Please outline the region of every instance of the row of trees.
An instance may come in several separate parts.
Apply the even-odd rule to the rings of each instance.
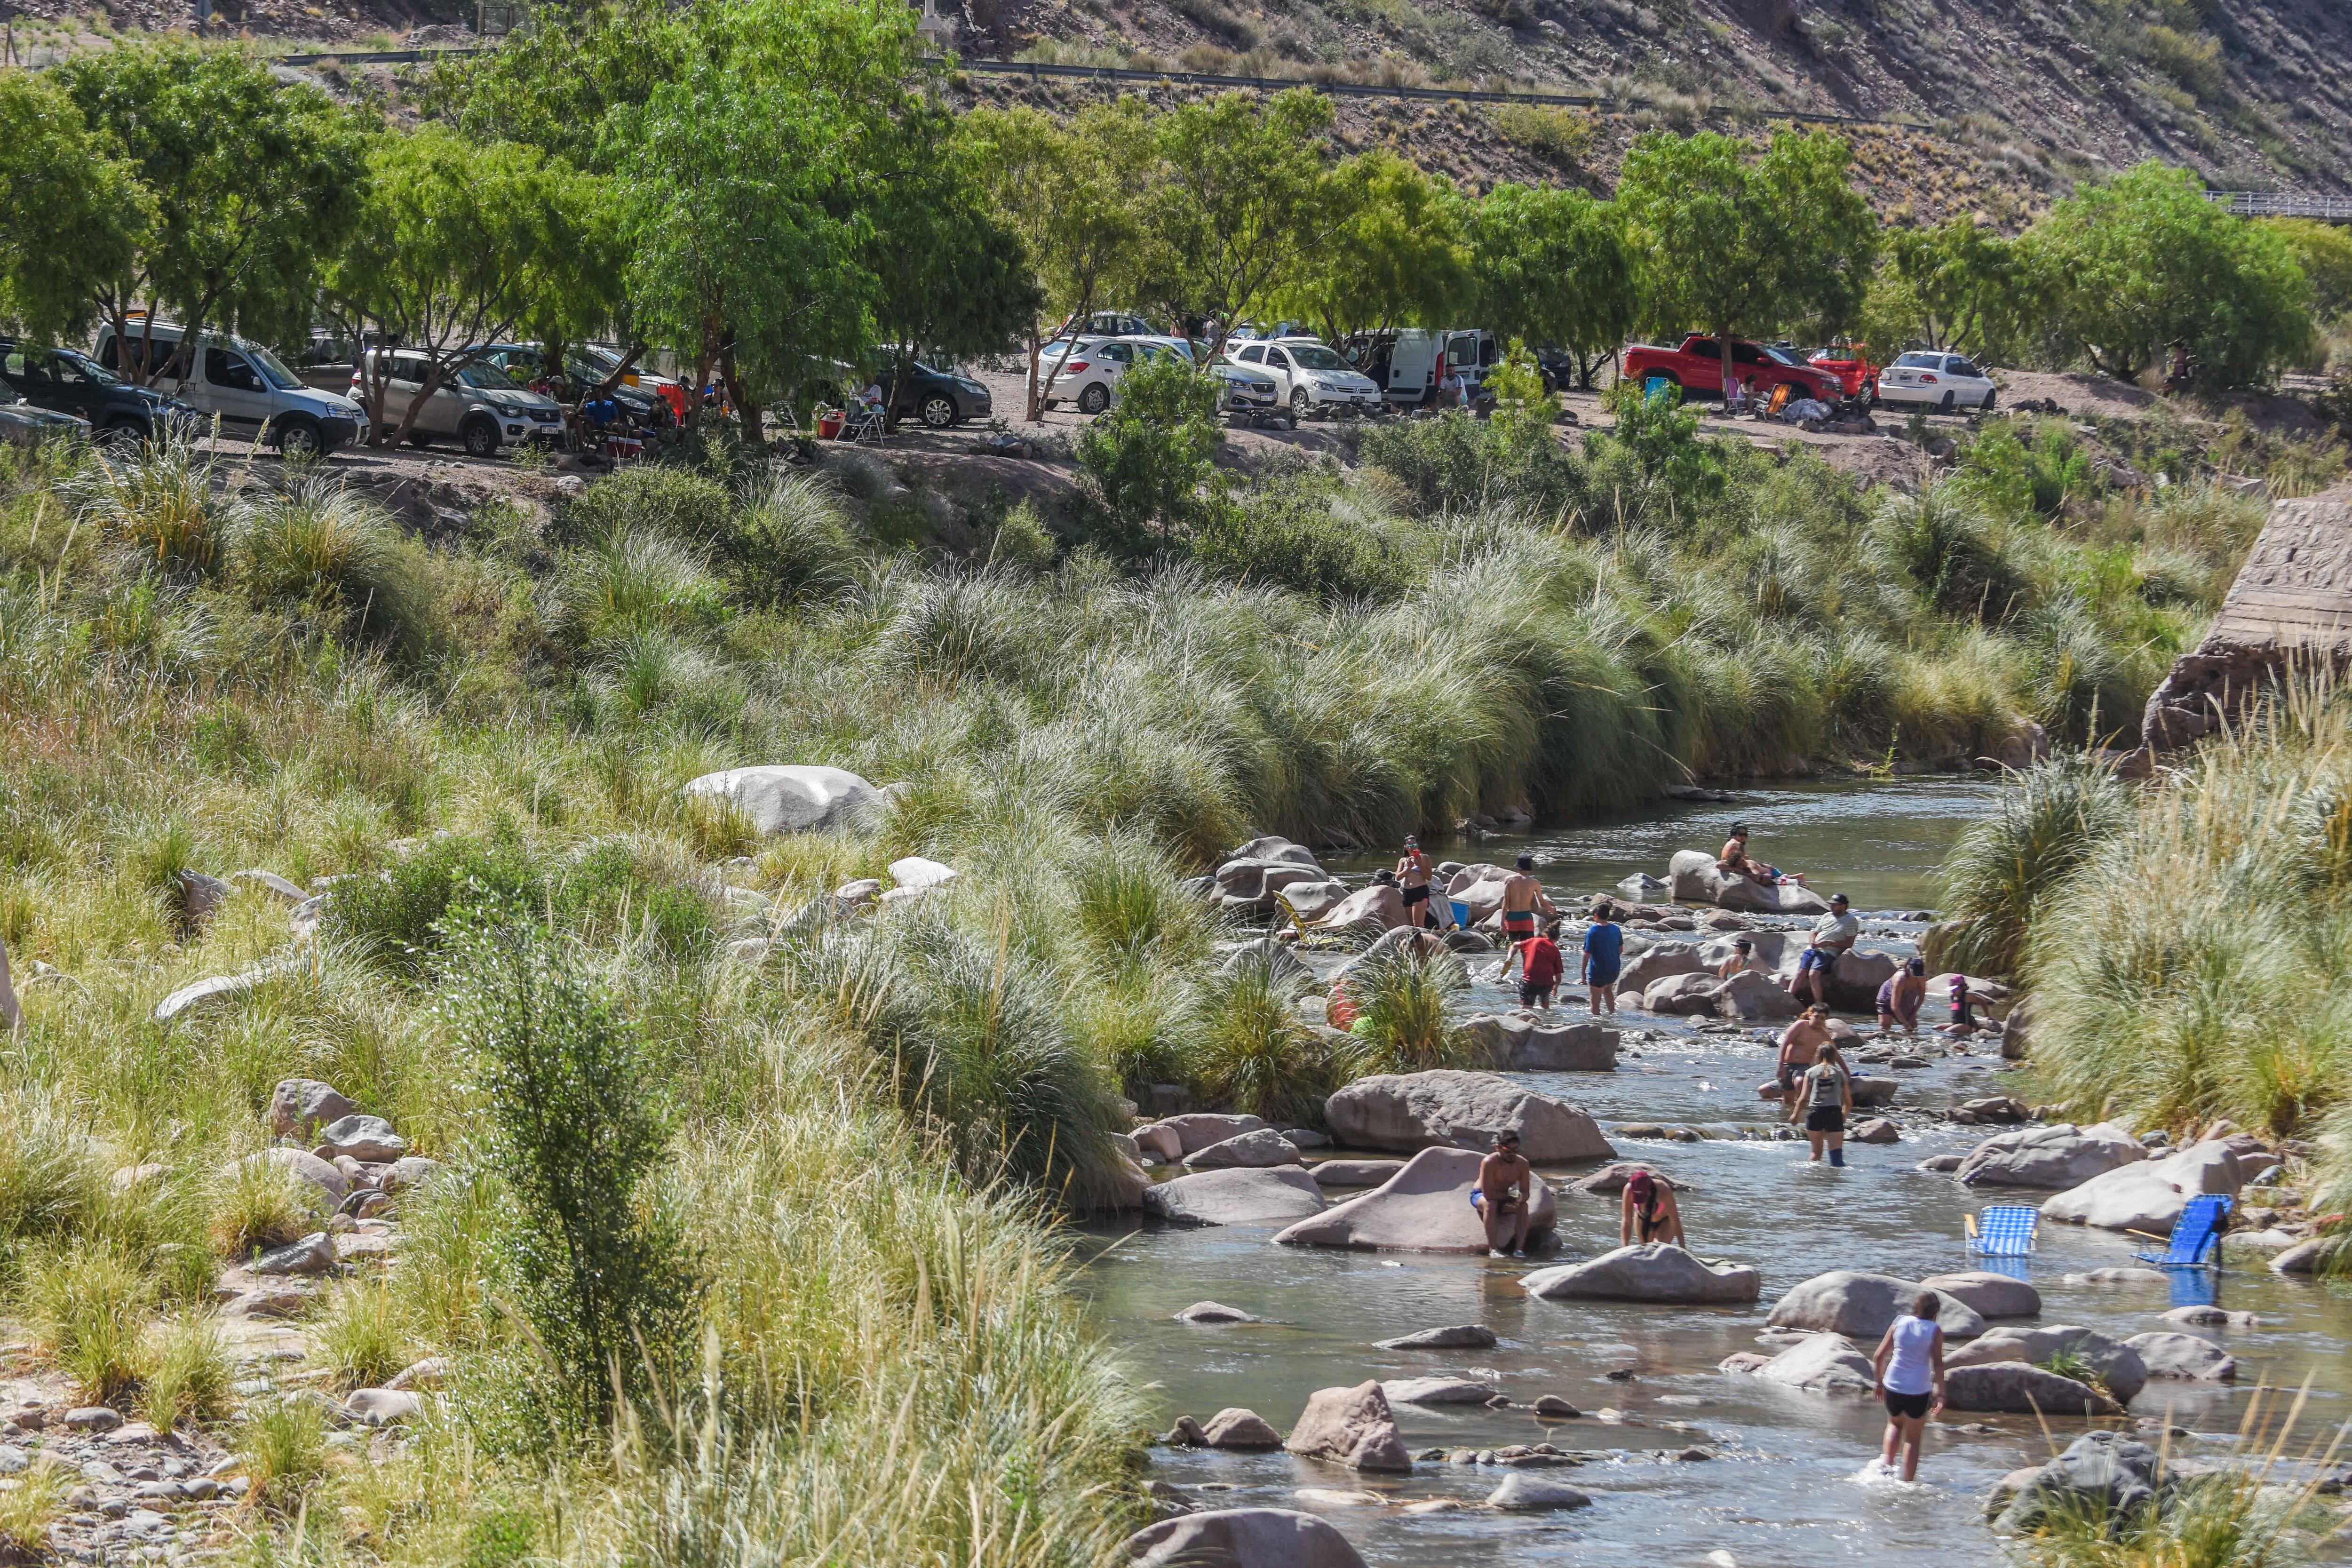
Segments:
[[[1302,89],[1262,101],[1240,93],[1155,113],[1130,99],[1057,120],[1027,109],[950,113],[920,68],[910,8],[833,0],[623,0],[603,7],[551,8],[494,55],[441,69],[415,130],[278,78],[247,55],[173,43],[121,47],[0,82],[0,303],[22,329],[45,337],[150,312],[278,342],[301,339],[322,315],[347,331],[422,352],[436,382],[461,367],[467,346],[515,336],[560,342],[593,333],[679,354],[698,384],[722,382],[757,440],[762,406],[833,381],[882,342],[954,357],[1044,342],[1072,312],[1138,306],[1217,333],[1246,319],[1308,319],[1334,341],[1370,328],[1466,323],[1574,353],[1589,376],[1631,333],[1865,334],[1883,354],[1909,342],[2135,374],[2180,344],[2225,384],[2250,382],[2306,351],[2315,278],[2330,274],[2312,236],[2235,220],[2205,202],[2192,177],[2150,165],[2084,189],[2014,239],[1959,219],[1932,229],[1883,228],[1850,179],[1848,149],[1834,134],[1782,132],[1762,148],[1720,134],[1646,137],[1629,153],[1614,198],[1505,184],[1473,195],[1383,149],[1341,155],[1328,100]]]

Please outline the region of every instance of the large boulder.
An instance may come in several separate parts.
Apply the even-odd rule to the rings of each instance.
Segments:
[[[1311,924],[1323,921],[1349,894],[1344,883],[1332,879],[1295,881],[1282,889],[1283,897],[1302,922]]]
[[[2022,1362],[2000,1362],[1948,1368],[1947,1378],[1947,1406],[1949,1410],[2053,1416],[2112,1416],[2123,1414],[2118,1403],[2086,1384]]]
[[[272,1132],[278,1137],[309,1138],[317,1129],[355,1113],[359,1107],[324,1081],[303,1079],[281,1079],[273,1091],[269,1108]]]
[[[2158,1500],[2170,1487],[2162,1473],[2162,1458],[2157,1450],[2117,1431],[2099,1431],[2084,1435],[2043,1466],[2010,1495],[1993,1524],[2004,1536],[2023,1536],[2035,1529],[2053,1505],[2064,1503],[2070,1511],[2105,1515],[2136,1511]]]
[[[1874,1345],[1897,1318],[1906,1314],[1922,1286],[1885,1275],[1842,1270],[1817,1276],[1792,1288],[1777,1302],[1768,1320],[1772,1328],[1837,1333]],[[1939,1293],[1938,1322],[1948,1341],[1973,1338],[1986,1331],[1983,1319],[1956,1298]]]
[[[2124,1128],[2109,1122],[2082,1128],[2070,1123],[2020,1128],[1995,1135],[1979,1144],[1965,1157],[1954,1178],[1966,1187],[2005,1186],[2063,1191],[2117,1167],[2147,1159],[2147,1150]]]
[[[2140,1358],[2149,1379],[2179,1379],[2221,1382],[2234,1382],[2238,1371],[2235,1359],[2216,1343],[2199,1335],[2169,1331],[2137,1334],[2123,1342]]]
[[[1758,1365],[1749,1364],[1744,1369],[1768,1382],[1810,1393],[1823,1394],[1868,1394],[1875,1391],[1876,1374],[1871,1360],[1853,1340],[1837,1333],[1811,1334]],[[1725,1370],[1737,1370],[1727,1361]]]
[[[1312,1175],[1301,1167],[1293,1165],[1265,1169],[1231,1169],[1202,1172],[1153,1185],[1143,1191],[1141,1205],[1146,1212],[1171,1223],[1198,1226],[1279,1226],[1322,1211],[1324,1199]]]
[[[1804,1005],[1779,981],[1769,974],[1747,970],[1717,982],[1711,994],[1715,1012],[1720,1017],[1740,1022],[1772,1021],[1795,1017]]]
[[[1477,1015],[1465,1019],[1462,1027],[1485,1047],[1489,1060],[1497,1070],[1535,1071],[1612,1071],[1616,1068],[1620,1032],[1594,1023],[1549,1019],[1525,1008],[1500,1014]]]
[[[1360,1470],[1386,1472],[1410,1471],[1412,1461],[1396,1427],[1391,1406],[1376,1380],[1350,1387],[1325,1388],[1310,1395],[1305,1411],[1283,1446],[1291,1453],[1344,1463]]]
[[[1265,1168],[1302,1163],[1301,1152],[1289,1139],[1269,1128],[1262,1128],[1214,1143],[1189,1156],[1184,1162],[1188,1170],[1197,1171],[1229,1168]]]
[[[1293,1224],[1273,1237],[1279,1245],[1360,1249],[1483,1253],[1488,1246],[1481,1219],[1469,1199],[1475,1187],[1481,1156],[1460,1149],[1424,1149],[1381,1186]],[[1556,1202],[1549,1184],[1537,1181],[1530,1211],[1528,1243],[1531,1248],[1551,1235],[1557,1225]]]
[[[1495,1384],[1472,1378],[1444,1376],[1385,1380],[1381,1385],[1383,1395],[1393,1405],[1403,1404],[1428,1405],[1486,1405],[1501,1392]]]
[[[319,1131],[321,1148],[329,1152],[321,1158],[349,1158],[365,1163],[389,1163],[406,1156],[409,1145],[383,1118],[354,1113],[339,1119]]]
[[[1725,963],[1739,956],[1737,942],[1744,938],[1750,944],[1749,962],[1785,980],[1793,976],[1799,952],[1804,945],[1803,932],[1765,929],[1754,929],[1724,933],[1705,940],[1697,949],[1703,964],[1711,971],[1717,971]]]
[[[283,956],[265,961],[237,973],[207,977],[173,991],[158,1003],[152,1015],[155,1022],[169,1024],[183,1016],[234,1002],[273,982],[301,970],[306,961],[297,956]]]
[[[2041,1206],[2044,1217],[2103,1228],[2161,1236],[2168,1235],[2191,1197],[2206,1194],[2237,1194],[2244,1180],[2235,1153],[2225,1142],[2210,1140],[2160,1159],[2121,1166],[2093,1177],[2044,1201]]]
[[[1502,1482],[1486,1500],[1487,1507],[1505,1511],[1559,1511],[1591,1506],[1591,1497],[1566,1484],[1522,1471],[1515,1471],[1507,1475]]]
[[[1640,1005],[1645,1011],[1663,1016],[1713,1016],[1717,1010],[1717,996],[1727,983],[1714,975],[1701,971],[1667,975],[1651,982],[1640,996]]]
[[[1930,1277],[1921,1281],[1922,1286],[1960,1301],[1985,1319],[2024,1318],[2038,1316],[2042,1306],[2039,1291],[2030,1283],[2006,1275],[1984,1271],[1968,1271]]]
[[[1407,1152],[1433,1147],[1489,1151],[1496,1133],[1507,1128],[1519,1132],[1523,1155],[1536,1164],[1612,1158],[1615,1152],[1591,1117],[1580,1109],[1491,1073],[1440,1069],[1411,1074],[1371,1076],[1349,1084],[1326,1100],[1326,1122],[1339,1143],[1359,1148]]]
[[[1383,931],[1407,924],[1401,890],[1393,885],[1377,883],[1353,892],[1329,908],[1318,923],[1330,928],[1342,928],[1363,923],[1374,923]]]
[[[1192,1112],[1164,1118],[1138,1130],[1137,1138],[1147,1147],[1164,1147],[1164,1134],[1173,1133],[1177,1145],[1176,1158],[1187,1156],[1235,1137],[1266,1128],[1268,1123],[1255,1115],[1239,1113]]]
[[[1688,942],[1661,942],[1626,959],[1621,969],[1618,990],[1624,995],[1643,994],[1655,983],[1675,976],[1713,973],[1713,967],[1703,961],[1698,945]]]
[[[1879,952],[1850,951],[1841,955],[1831,968],[1824,989],[1826,1001],[1835,1009],[1861,1013],[1874,1012],[1880,985],[1896,973],[1901,965],[1894,956]]]
[[[1715,855],[1697,850],[1676,851],[1670,862],[1667,878],[1675,901],[1703,903],[1744,913],[1812,915],[1826,912],[1830,907],[1824,897],[1797,884],[1768,886],[1744,875],[1727,874],[1719,868]]]
[[[1229,1407],[1221,1410],[1203,1426],[1204,1446],[1221,1450],[1239,1452],[1270,1452],[1281,1448],[1283,1439],[1278,1431],[1251,1410],[1242,1407]]]
[[[1312,849],[1280,836],[1268,835],[1255,838],[1238,847],[1226,858],[1230,860],[1256,860],[1281,861],[1310,867],[1318,867],[1320,863]]]
[[[1362,1160],[1337,1159],[1319,1162],[1312,1167],[1312,1173],[1322,1189],[1378,1187],[1403,1169],[1405,1162],[1392,1159]]]
[[[1680,1304],[1748,1304],[1759,1300],[1761,1277],[1756,1268],[1741,1264],[1704,1262],[1681,1247],[1658,1242],[1622,1247],[1582,1262],[1536,1271],[1518,1281],[1530,1295],[1549,1300],[1618,1300]]]
[[[1475,926],[1496,915],[1502,908],[1507,893],[1507,882],[1516,873],[1510,869],[1490,865],[1468,867],[1448,879],[1446,895],[1451,900],[1465,906],[1467,923]]]
[[[1213,874],[1223,898],[1229,902],[1252,903],[1269,901],[1276,892],[1288,893],[1292,888],[1333,880],[1317,865],[1279,858],[1236,858],[1222,864]]]
[[[764,836],[828,829],[852,824],[860,813],[882,801],[882,794],[863,777],[842,769],[818,765],[760,765],[726,770],[699,776],[683,786],[688,795],[728,800],[748,819],[754,830]]]
[[[331,1205],[339,1205],[351,1191],[347,1178],[334,1164],[308,1152],[289,1147],[275,1147],[256,1152],[225,1167],[221,1173],[224,1181],[235,1181],[242,1170],[266,1164],[276,1165],[316,1188]]]
[[[1337,1528],[1315,1515],[1288,1510],[1253,1508],[1189,1513],[1156,1523],[1129,1538],[1122,1549],[1139,1568],[1365,1568],[1364,1561]]]
[[[2092,1370],[2120,1404],[2129,1404],[2148,1379],[2145,1363],[2127,1344],[2100,1331],[2078,1325],[2061,1325],[2045,1328],[2005,1326],[1992,1328],[1972,1342],[1951,1348],[1947,1353],[1947,1367],[2018,1362],[2039,1365],[2062,1353],[2078,1358]]]

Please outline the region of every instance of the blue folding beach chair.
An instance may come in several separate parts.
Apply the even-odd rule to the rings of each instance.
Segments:
[[[1964,1216],[1967,1250],[1975,1255],[1990,1258],[2020,1258],[2032,1255],[2035,1249],[2040,1210],[2031,1205],[1999,1205],[1987,1206],[1981,1213]]]
[[[2233,1200],[2224,1194],[2203,1194],[2191,1198],[2176,1222],[2163,1253],[2137,1252],[2135,1258],[2166,1268],[2197,1268],[2218,1267],[2220,1240],[2226,1228]]]

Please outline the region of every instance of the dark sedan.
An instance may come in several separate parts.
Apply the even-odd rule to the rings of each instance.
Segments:
[[[154,390],[134,386],[70,350],[37,347],[0,338],[0,381],[30,405],[83,420],[98,440],[104,442],[149,442],[167,433],[173,424],[196,418],[194,409]]]
[[[910,364],[896,400],[896,416],[898,421],[916,420],[933,429],[948,429],[968,419],[987,419],[992,412],[991,395],[983,384],[950,368],[935,368],[919,361]]]

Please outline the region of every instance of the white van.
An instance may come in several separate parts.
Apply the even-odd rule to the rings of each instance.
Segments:
[[[1351,343],[1370,376],[1380,384],[1388,403],[1417,406],[1432,397],[1440,376],[1440,359],[1464,379],[1482,384],[1487,372],[1502,359],[1501,346],[1490,332],[1477,329],[1436,330],[1407,329],[1379,335],[1361,344]]]
[[[369,426],[364,412],[348,397],[308,387],[268,349],[234,335],[204,333],[196,353],[181,357],[160,387],[192,406],[207,420],[216,417],[224,434],[275,447],[283,456],[318,456],[364,438]],[[165,364],[182,342],[181,326],[134,317],[120,341],[111,323],[101,328],[93,356],[103,368],[128,375],[146,359]]]

